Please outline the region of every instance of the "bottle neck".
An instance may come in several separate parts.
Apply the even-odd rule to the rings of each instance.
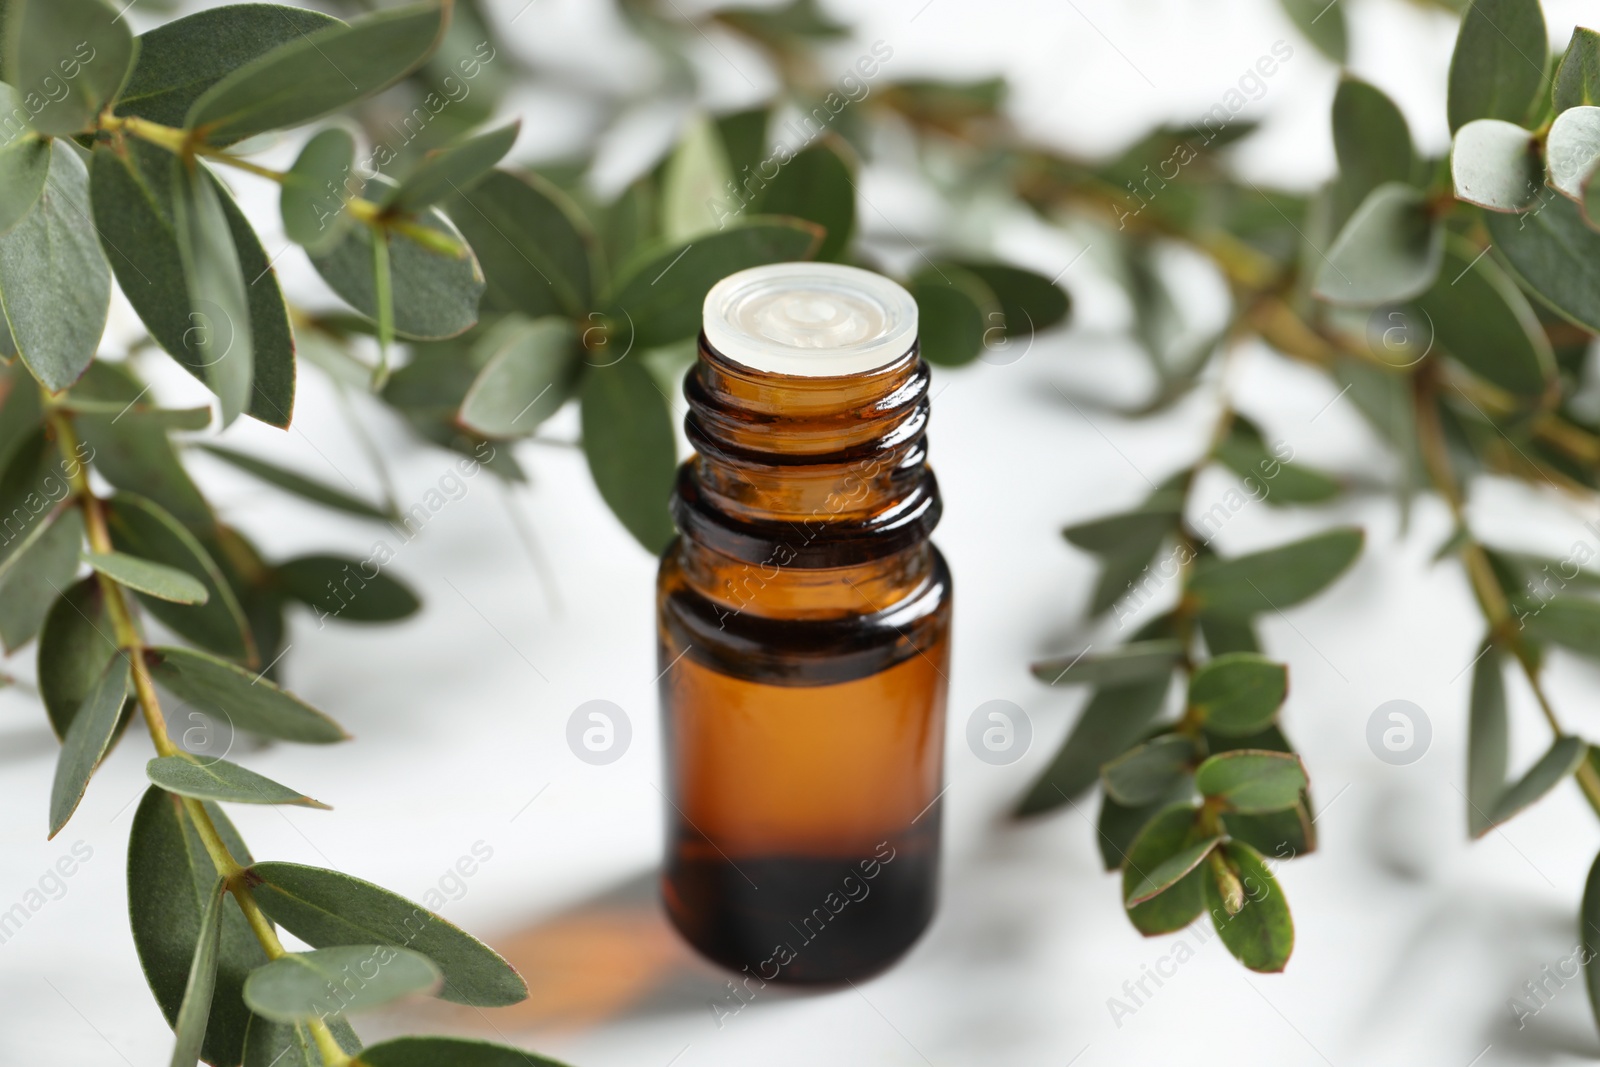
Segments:
[[[932,564],[927,540],[941,512],[937,484],[925,460],[930,368],[915,349],[881,369],[857,375],[816,378],[759,372],[727,360],[708,346],[702,335],[698,363],[685,380],[686,434],[698,454],[681,468],[671,506],[683,537],[677,554],[686,580],[710,598],[745,603],[757,593],[787,615],[883,609],[926,582]]]

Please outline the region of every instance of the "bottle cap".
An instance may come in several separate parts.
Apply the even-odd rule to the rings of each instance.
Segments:
[[[837,264],[790,262],[761,266],[734,273],[711,287],[703,306],[703,325],[707,342],[719,355],[749,368],[766,373],[814,377],[863,374],[894,363],[906,354],[915,342],[918,323],[917,305],[909,292],[890,278],[859,268]]]

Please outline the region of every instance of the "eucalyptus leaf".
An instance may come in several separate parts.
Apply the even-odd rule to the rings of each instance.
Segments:
[[[520,131],[520,119],[497,129],[483,133],[452,146],[430,152],[392,188],[387,190],[382,199],[383,206],[390,212],[411,213],[469,189],[493,170],[514,144]]]
[[[1006,337],[1031,336],[1065,321],[1071,309],[1071,301],[1067,293],[1045,276],[1026,269],[999,263],[960,260],[955,264],[980,280],[998,301],[1003,317],[1001,325]]]
[[[65,826],[76,809],[98,764],[109,749],[122,715],[130,677],[130,663],[125,655],[117,654],[109,661],[74,713],[59,754],[51,791],[49,819],[51,839]]]
[[[1346,61],[1348,49],[1348,34],[1343,6],[1337,3],[1327,3],[1322,0],[1280,0],[1280,5],[1295,25],[1325,57],[1340,65]]]
[[[1272,812],[1294,807],[1307,784],[1307,777],[1299,758],[1291,753],[1262,750],[1239,749],[1214,755],[1202,763],[1195,773],[1196,786],[1203,795],[1226,801],[1232,810],[1248,814]]]
[[[668,511],[668,500],[676,474],[676,443],[667,399],[638,359],[624,359],[608,367],[589,367],[584,377],[580,399],[583,448],[592,477],[603,499],[633,536],[651,555],[658,554],[674,536],[674,526]]]
[[[1405,183],[1387,182],[1372,190],[1345,225],[1317,269],[1313,291],[1317,297],[1341,305],[1365,306],[1407,300],[1426,290],[1437,276],[1442,256],[1443,229],[1430,217],[1425,193]]]
[[[406,1036],[394,1038],[365,1048],[360,1053],[361,1062],[369,1067],[435,1067],[445,1063],[451,1067],[566,1067],[562,1063],[519,1048],[493,1044],[469,1038],[434,1036]]]
[[[175,1046],[171,1062],[172,1067],[192,1067],[201,1056],[217,980],[223,916],[226,899],[226,880],[220,877],[208,896],[202,914],[196,946],[180,1007],[174,1024]]]
[[[1199,836],[1196,825],[1198,810],[1189,804],[1166,807],[1148,821],[1130,846],[1122,872],[1122,893],[1125,901],[1144,880],[1147,872],[1153,872],[1185,848],[1196,844]],[[1202,885],[1203,871],[1197,867],[1154,898],[1127,909],[1129,920],[1146,937],[1177,931],[1187,926],[1204,911],[1204,899]]]
[[[39,134],[26,125],[8,119],[4,129],[4,138],[0,145],[0,234],[10,230],[29,212],[42,193],[50,166],[52,152],[50,139]],[[21,96],[12,86],[0,82],[0,115],[12,116],[28,111]]]
[[[358,517],[386,521],[394,517],[388,511],[320,481],[245,453],[218,445],[206,444],[200,446],[203,450],[228,464],[278,488],[309,501],[340,512]]]
[[[15,351],[40,383],[57,393],[73,384],[92,361],[106,324],[110,295],[110,272],[91,221],[87,169],[74,148],[60,141],[53,141],[45,187],[24,216],[0,237],[0,305]],[[10,8],[14,30],[18,12],[36,12],[43,6],[39,0],[17,0]],[[86,3],[99,10],[96,0],[71,0],[63,9]]]
[[[1347,193],[1358,203],[1379,186],[1388,182],[1410,182],[1415,168],[1415,158],[1408,126],[1402,113],[1381,89],[1347,74],[1341,78],[1335,93],[1332,110],[1332,129],[1341,180]]]
[[[66,587],[50,608],[41,630],[38,651],[38,687],[53,731],[64,742],[78,718],[82,707],[98,689],[118,651],[100,582],[92,575]]]
[[[1019,816],[1038,814],[1068,803],[1097,780],[1101,766],[1133,745],[1164,706],[1171,679],[1165,677],[1121,686],[1099,689],[1085,705],[1078,719],[1048,766],[1032,784],[1016,810]]]
[[[1251,496],[1274,506],[1322,503],[1338,495],[1341,487],[1338,481],[1321,471],[1281,459],[1278,450],[1269,448],[1259,430],[1242,417],[1236,416],[1228,436],[1214,448],[1214,457],[1241,478]]]
[[[200,940],[205,912],[220,876],[180,799],[152,785],[145,793],[134,814],[128,849],[128,902],[133,939],[143,971],[168,1024],[176,1024]],[[210,1064],[237,1067],[241,1062],[251,1016],[240,995],[247,974],[268,960],[232,896],[223,898],[217,974],[201,1056]],[[250,853],[220,809],[207,804],[207,812],[231,855],[241,863],[250,863]]]
[[[316,11],[276,3],[239,3],[208,9],[166,22],[139,36],[137,56],[125,86],[117,96],[115,113],[136,116],[167,126],[182,127],[192,103],[218,81],[280,45],[290,43],[316,31],[341,24],[337,19]]]
[[[1564,197],[1546,194],[1537,208],[1517,217],[1489,213],[1484,219],[1497,251],[1523,287],[1559,314],[1593,332],[1600,331],[1600,234],[1585,225],[1577,207]]]
[[[1587,747],[1581,739],[1571,736],[1557,737],[1550,747],[1523,776],[1503,791],[1494,806],[1488,813],[1486,824],[1474,834],[1480,837],[1489,830],[1507,821],[1539,800],[1562,780],[1574,773],[1585,758]]]
[[[452,219],[469,241],[482,266],[486,282],[482,303],[486,310],[520,313],[530,318],[559,314],[575,318],[594,310],[594,238],[580,212],[567,195],[539,175],[519,175],[496,169],[448,203]]]
[[[1264,973],[1275,973],[1283,970],[1293,950],[1294,930],[1291,916],[1282,890],[1264,859],[1257,851],[1241,841],[1231,840],[1222,845],[1218,855],[1243,891],[1243,906],[1231,915],[1214,876],[1209,870],[1203,882],[1207,907],[1223,943],[1236,958],[1251,970]]]
[[[327,809],[326,805],[232,762],[217,758],[200,758],[186,753],[153,758],[146,764],[147,775],[154,784],[171,793],[207,800],[259,804],[284,804]]]
[[[1175,885],[1200,866],[1213,849],[1222,843],[1222,838],[1213,836],[1196,841],[1179,849],[1148,871],[1134,871],[1136,877],[1131,888],[1125,888],[1124,896],[1125,904],[1130,909],[1156,897]],[[1125,871],[1133,871],[1131,865]]]
[[[1087,649],[1082,653],[1048,659],[1032,665],[1031,670],[1035,677],[1049,684],[1081,684],[1099,686],[1120,685],[1155,677],[1169,677],[1172,670],[1184,655],[1182,642],[1172,639],[1157,639],[1130,643],[1103,653],[1090,655]]]
[[[1274,718],[1287,693],[1287,668],[1256,653],[1243,652],[1219,656],[1203,665],[1191,678],[1188,695],[1189,708],[1209,732],[1235,736],[1258,732]]]
[[[969,363],[984,353],[988,330],[1005,319],[996,297],[978,277],[948,262],[922,269],[910,279],[907,287],[916,301],[918,310],[918,345],[922,356],[931,363],[953,366]]]
[[[1469,714],[1467,760],[1467,812],[1469,831],[1474,837],[1481,835],[1493,826],[1491,814],[1495,809],[1504,790],[1508,766],[1509,744],[1506,699],[1500,653],[1491,646],[1481,654],[1473,669]]]
[[[1516,213],[1528,210],[1537,200],[1544,177],[1537,142],[1532,132],[1514,123],[1496,119],[1478,119],[1464,125],[1456,132],[1451,151],[1451,167],[1455,197],[1493,211]]]
[[[1450,65],[1448,83],[1448,117],[1452,133],[1475,119],[1489,118],[1521,123],[1544,82],[1548,42],[1544,18],[1539,0],[1472,0],[1462,19]]]
[[[1588,959],[1593,960],[1600,955],[1600,857],[1598,855],[1587,876],[1578,918],[1578,941]],[[1592,1013],[1600,1019],[1600,975],[1594,967],[1585,967],[1585,982]]]
[[[1163,734],[1131,749],[1101,767],[1101,779],[1108,794],[1119,803],[1128,806],[1138,806],[1151,803],[1175,791],[1187,779],[1195,748],[1189,738],[1178,734]]]
[[[724,227],[729,186],[734,178],[717,126],[706,115],[694,115],[687,123],[672,154],[667,161],[662,175],[661,214],[663,234],[670,241],[682,243]]]
[[[856,191],[852,163],[848,161],[842,143],[833,138],[825,138],[801,150],[781,166],[754,200],[753,209],[761,214],[794,217],[812,222],[823,228],[825,235],[815,254],[817,260],[833,262],[842,261],[853,237],[856,221]]]
[[[1230,559],[1202,559],[1196,566],[1187,591],[1201,613],[1239,619],[1286,608],[1315,596],[1340,576],[1359,555],[1364,539],[1360,528],[1338,528],[1286,545]]]
[[[84,537],[82,513],[76,507],[58,510],[37,528],[35,535],[6,560],[6,574],[0,585],[0,641],[8,653],[13,652],[38,633],[59,593],[71,583],[77,571],[80,546]]]
[[[318,948],[370,944],[402,946],[421,953],[438,965],[445,978],[438,995],[452,1002],[485,1007],[509,1005],[527,998],[527,988],[518,973],[489,947],[438,916],[404,898],[372,884],[338,872],[286,863],[259,863],[247,873],[262,911],[297,937]]]
[[[464,426],[486,437],[502,439],[523,437],[532,434],[541,422],[552,415],[571,397],[583,365],[577,332],[570,320],[555,315],[531,321],[519,316],[509,316],[485,334],[479,342],[490,349],[482,368],[462,402],[459,419]]]
[[[356,146],[352,133],[336,125],[320,131],[303,146],[281,185],[279,206],[286,236],[312,254],[323,254],[338,242],[353,223],[348,208],[351,199],[361,194],[363,182],[355,167]]]
[[[1478,376],[1518,396],[1540,397],[1556,383],[1556,363],[1547,334],[1523,292],[1497,263],[1465,241],[1452,237],[1447,243],[1443,270],[1432,288],[1418,300],[1418,307],[1425,313],[1435,343]]]
[[[1519,614],[1520,623],[1527,634],[1536,640],[1557,644],[1592,659],[1600,659],[1600,602],[1572,595],[1557,595],[1539,604],[1534,611]]]
[[[427,957],[408,949],[383,945],[350,945],[287,954],[253,971],[244,986],[244,1001],[255,1013],[279,1022],[301,1022],[369,1010],[410,995],[433,991],[441,981],[438,969]],[[360,981],[349,981],[350,974],[360,975]]]
[[[301,33],[228,73],[195,99],[185,118],[185,125],[214,145],[228,144],[256,134],[303,124],[376,94],[420,66],[439,43],[448,20],[448,7],[435,2],[381,10],[347,25],[336,24],[308,33]]]
[[[1561,112],[1552,123],[1545,141],[1545,162],[1548,169],[1550,186],[1581,204],[1585,195],[1585,187],[1600,163],[1600,106],[1584,105],[1571,107]]]
[[[335,722],[269,681],[228,662],[202,652],[174,647],[147,648],[145,657],[153,678],[171,693],[200,710],[231,725],[267,737],[309,743],[328,743],[344,740],[347,736]]]
[[[420,601],[408,587],[367,561],[324,555],[307,555],[285,561],[274,569],[275,582],[284,594],[313,608],[320,622],[330,618],[353,622],[390,622],[409,617],[420,608]]]
[[[1553,89],[1553,103],[1558,114],[1571,107],[1600,105],[1600,32],[1578,25],[1574,30],[1555,77]]]
[[[96,571],[131,589],[160,599],[183,604],[204,604],[210,595],[204,584],[185,572],[163,564],[155,563],[120,552],[95,553],[89,552],[82,558]]]
[[[136,53],[136,46],[126,20],[107,0],[9,0],[0,11],[4,13],[4,68],[7,80],[26,94],[43,94],[49,99],[32,117],[32,125],[42,133],[61,136],[78,133],[91,127],[98,112],[116,94]],[[63,87],[66,91],[57,99],[54,87]]]

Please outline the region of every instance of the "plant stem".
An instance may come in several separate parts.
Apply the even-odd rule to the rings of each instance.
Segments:
[[[157,753],[164,757],[179,752],[168,731],[145,657],[145,644],[122,585],[96,570],[118,649],[130,658],[136,699]],[[288,954],[269,920],[261,910],[243,876],[245,869],[228,848],[201,800],[190,797],[180,797],[181,804],[197,832],[207,852],[269,959],[277,959]],[[83,513],[89,547],[98,554],[115,551],[105,516],[104,503],[93,491],[85,464],[75,463],[69,480]],[[48,421],[62,454],[75,457],[79,454],[77,435],[69,414],[60,408],[48,391],[43,392]],[[322,1052],[325,1067],[340,1067],[350,1061],[321,1019],[307,1023]]]

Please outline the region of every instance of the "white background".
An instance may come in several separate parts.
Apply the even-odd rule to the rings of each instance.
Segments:
[[[1030,659],[1118,636],[1079,628],[1094,565],[1059,538],[1059,526],[1128,505],[1201,448],[1215,396],[1208,390],[1157,421],[1132,425],[1083,397],[1134,399],[1150,384],[1121,332],[1128,311],[1087,255],[1062,276],[1078,301],[1073,328],[1039,339],[1018,363],[937,373],[931,444],[947,507],[937,538],[957,576],[943,905],[929,933],[897,968],[857,989],[799,994],[771,987],[719,1029],[709,1008],[725,977],[687,952],[660,918],[651,881],[660,835],[652,621],[654,563],[604,511],[575,449],[522,445],[534,484],[507,500],[487,474],[472,479],[393,563],[427,600],[418,619],[384,629],[294,619],[287,680],[357,736],[349,745],[234,751],[255,769],[335,805],[335,812],[245,808],[232,813],[256,855],[340,868],[414,897],[445,891],[444,914],[489,940],[522,970],[534,992],[526,1005],[484,1012],[426,1002],[359,1020],[364,1037],[441,1030],[515,1042],[584,1067],[757,1063],[1130,1065],[1160,1062],[1440,1066],[1568,1062],[1600,1053],[1581,982],[1571,982],[1519,1031],[1507,1000],[1573,950],[1577,901],[1600,835],[1572,785],[1483,841],[1467,843],[1462,797],[1467,672],[1482,627],[1454,564],[1428,563],[1449,528],[1442,508],[1424,501],[1402,534],[1392,503],[1378,496],[1284,513],[1254,503],[1229,521],[1218,542],[1229,552],[1278,543],[1339,522],[1365,525],[1369,551],[1328,595],[1261,625],[1269,650],[1292,666],[1285,724],[1312,771],[1322,848],[1278,870],[1297,920],[1297,947],[1285,975],[1252,976],[1197,930],[1145,941],[1122,918],[1116,879],[1102,872],[1091,832],[1096,801],[1020,826],[1005,813],[1065,733],[1083,697],[1031,681]],[[1008,75],[1014,116],[1032,134],[1084,152],[1110,152],[1154,121],[1189,119],[1212,105],[1280,38],[1295,49],[1252,110],[1270,116],[1266,131],[1237,155],[1251,179],[1308,188],[1333,166],[1326,115],[1337,75],[1265,0],[860,1],[861,40],[837,48],[841,71],[875,38],[894,47],[884,77]],[[144,985],[127,928],[124,845],[149,746],[134,731],[98,774],[78,815],[55,843],[43,839],[55,744],[26,686],[0,693],[0,781],[11,817],[0,823],[0,911],[19,900],[76,840],[94,854],[0,951],[0,1063],[164,1063],[171,1039]],[[1232,383],[1242,406],[1302,459],[1372,479],[1389,468],[1350,404],[1317,375],[1247,349]],[[1445,147],[1443,84],[1455,22],[1404,2],[1352,0],[1353,68],[1396,96],[1425,149]],[[949,231],[1053,275],[1073,261],[1084,241],[981,205],[953,208],[901,173],[873,172],[864,184],[863,225],[878,238]],[[524,59],[623,92],[649,83],[649,61],[595,0],[507,0],[494,10]],[[277,556],[313,549],[360,555],[392,530],[330,516],[197,457],[194,464],[224,515]],[[304,370],[295,427],[286,434],[241,422],[227,441],[375,496],[377,483],[323,376]],[[1562,554],[1585,533],[1571,503],[1489,484],[1475,494],[1474,515],[1500,540]],[[536,162],[581,146],[600,112],[548,84],[514,100],[526,128],[513,158]],[[966,716],[989,699],[1013,700],[1030,714],[1036,738],[1021,763],[990,767],[964,747]],[[614,700],[632,716],[633,746],[617,764],[590,768],[567,751],[564,722],[580,702]],[[1432,718],[1433,744],[1420,762],[1400,768],[1378,761],[1364,741],[1368,715],[1387,699],[1413,700]],[[453,459],[415,444],[377,405],[360,404],[409,506],[440,481]],[[716,106],[753,99],[771,83],[753,53],[719,37],[697,56]],[[602,151],[602,182],[624,178],[680,109],[659,100],[632,111]],[[1569,727],[1597,737],[1596,670],[1557,654],[1550,682]],[[1513,684],[1515,765],[1523,768],[1549,740],[1527,693]],[[245,177],[234,182],[273,253],[280,247],[272,192]],[[1195,954],[1135,1004],[1123,990],[1182,944]],[[287,252],[279,270],[297,300],[323,299],[299,251]],[[1592,4],[1546,2],[1557,43]],[[191,385],[153,360],[146,368],[175,400],[193,396]],[[493,857],[459,882],[450,869],[480,841]],[[507,507],[531,527],[547,577],[529,560]],[[1207,507],[1234,483],[1212,473],[1197,491]],[[1202,278],[1192,292],[1200,317],[1222,313]],[[541,432],[570,442],[577,424],[569,409]],[[108,349],[134,329],[119,308]],[[31,648],[5,667],[27,682]],[[1113,1017],[1113,996],[1137,1009]]]

